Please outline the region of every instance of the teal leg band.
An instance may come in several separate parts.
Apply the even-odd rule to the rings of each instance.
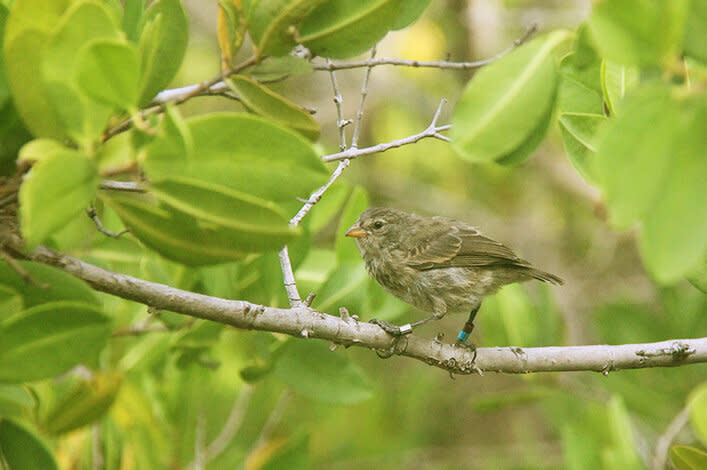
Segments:
[[[466,341],[469,337],[469,333],[468,333],[463,330],[461,330],[458,335],[458,341],[465,343]]]

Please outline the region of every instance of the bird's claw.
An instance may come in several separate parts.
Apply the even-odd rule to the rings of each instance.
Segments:
[[[376,325],[392,336],[396,336],[397,337],[407,335],[412,333],[412,328],[410,324],[399,326],[394,325],[388,322],[376,319],[370,319],[369,323]]]
[[[471,362],[474,363],[477,356],[477,349],[476,345],[472,343],[468,343],[460,340],[458,340],[454,343],[454,347],[466,349],[472,353],[473,355]]]

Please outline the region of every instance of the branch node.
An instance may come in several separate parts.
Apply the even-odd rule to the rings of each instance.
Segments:
[[[304,338],[309,338],[310,336],[310,332],[305,328],[300,332],[300,336]]]
[[[304,301],[304,306],[309,308],[311,305],[316,296],[316,293],[314,292],[310,292]]]

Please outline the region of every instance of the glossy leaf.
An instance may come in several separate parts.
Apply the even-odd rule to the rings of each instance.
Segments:
[[[707,452],[691,446],[681,445],[675,445],[670,448],[670,456],[672,464],[679,470],[702,470],[707,467]]]
[[[685,23],[689,2],[685,0],[604,0],[593,6],[588,25],[602,57],[620,63],[631,65],[644,65],[657,64],[668,60],[679,53],[682,43]]]
[[[360,0],[353,2],[344,2],[337,0],[328,0],[312,12],[303,22],[299,30],[299,41],[315,54],[326,57],[337,58],[344,58],[353,56],[364,52],[372,47],[385,36],[387,32],[395,27],[396,22],[402,0]]]
[[[274,374],[294,390],[308,398],[326,403],[351,405],[370,399],[374,394],[369,380],[361,369],[352,362],[343,351],[330,351],[327,345],[320,341],[298,340],[290,340],[274,370]]]
[[[113,403],[120,388],[122,377],[116,374],[97,374],[88,381],[81,381],[65,396],[51,407],[43,421],[43,427],[48,433],[56,435],[65,433],[94,422],[104,416]]]
[[[634,66],[628,66],[604,60],[601,66],[601,81],[604,96],[611,115],[617,114],[621,101],[631,89],[635,87],[639,81],[639,69]]]
[[[88,207],[97,190],[99,179],[95,163],[79,152],[70,150],[60,150],[53,155],[35,164],[30,172],[25,178],[19,192],[21,229],[28,246],[32,247],[46,240],[52,233]]]
[[[358,186],[354,188],[348,201],[342,212],[336,234],[336,239],[335,244],[337,261],[340,263],[360,260],[361,256],[355,242],[355,238],[346,237],[345,233],[356,221],[361,213],[369,208],[369,199],[366,191],[362,187]]]
[[[297,25],[323,0],[259,0],[253,4],[249,18],[249,31],[256,48],[256,53],[259,57],[271,55],[276,56],[284,55],[296,45],[295,37]]]
[[[319,136],[319,124],[310,114],[297,105],[255,81],[244,76],[240,75],[227,80],[229,87],[249,110],[266,118],[297,131],[311,140],[316,140]]]
[[[185,53],[188,39],[188,24],[184,8],[179,0],[162,0],[152,3],[143,17],[142,34],[140,38],[139,47],[141,58],[142,81],[139,102],[140,106],[146,104],[160,91],[166,88],[178,71]]]
[[[110,40],[92,41],[83,49],[77,62],[77,70],[76,74],[78,86],[87,95],[98,102],[125,110],[131,111],[136,109],[139,90],[139,84],[140,76],[138,52],[133,45],[120,41]]]
[[[6,419],[0,419],[0,454],[10,470],[40,469],[45,470],[58,470],[59,468],[51,452],[47,446],[36,434],[14,420]]]
[[[598,131],[606,119],[603,115],[587,113],[561,113],[558,119],[559,123],[565,150],[574,166],[578,170],[585,180],[590,182],[594,181],[591,175],[592,160],[596,151],[597,146],[596,137]]]
[[[472,78],[454,111],[452,133],[453,146],[463,158],[474,161],[486,161],[500,158],[513,152],[526,142],[533,132],[537,132],[552,110],[558,82],[558,73],[553,52],[568,37],[566,32],[559,31],[548,36],[536,39],[482,69]]]
[[[56,376],[81,363],[85,364],[94,361],[110,335],[110,320],[95,306],[79,302],[50,302],[30,308],[6,321],[0,325],[0,382],[26,382]]]

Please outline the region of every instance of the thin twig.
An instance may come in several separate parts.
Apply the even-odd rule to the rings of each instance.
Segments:
[[[390,149],[399,147],[406,145],[415,143],[425,138],[434,138],[448,142],[451,140],[447,137],[439,134],[450,129],[451,125],[438,126],[437,121],[443,105],[447,101],[443,98],[430,124],[423,132],[401,139],[387,143],[383,143],[370,147],[360,149],[350,148],[344,151],[321,157],[326,162],[347,159],[351,159],[366,155],[384,152]]]
[[[368,66],[366,69],[363,80],[360,95],[360,100],[352,137],[351,148],[358,148],[358,144],[361,126],[363,118],[363,113],[365,101],[368,94],[368,85],[372,68],[372,66]],[[370,59],[373,60],[376,54],[376,48],[374,47],[371,51]],[[331,73],[333,76],[333,69]]]
[[[91,427],[91,470],[101,470],[105,469],[105,459],[103,451],[103,439],[101,425],[100,423],[94,423]]]
[[[100,183],[99,188],[105,190],[110,190],[130,192],[136,192],[143,193],[147,190],[141,186],[136,182],[124,181],[105,180]]]
[[[303,306],[297,287],[292,266],[290,259],[287,244],[279,251],[279,257],[283,279],[284,286],[287,293],[290,306],[294,308]]]
[[[48,284],[39,282],[14,258],[10,254],[5,251],[4,247],[0,243],[0,259],[4,260],[8,265],[12,269],[16,272],[21,276],[25,283],[38,287],[42,289],[50,289],[51,286]]]
[[[87,216],[93,221],[96,226],[97,230],[107,236],[113,238],[118,238],[127,233],[129,233],[129,229],[125,229],[119,232],[115,232],[111,231],[104,226],[101,221],[97,214],[95,207],[91,206],[86,209]]]
[[[345,150],[347,147],[345,131],[345,127],[352,122],[349,120],[345,120],[343,116],[343,105],[342,107],[343,100],[334,71],[332,70],[329,74],[334,94],[333,100],[335,104],[337,115],[337,127],[339,132],[340,140],[339,147],[341,151]],[[331,62],[328,58],[326,62],[330,63]]]
[[[511,46],[497,54],[489,58],[477,61],[465,62],[455,62],[447,60],[433,61],[408,60],[396,58],[371,58],[366,60],[334,63],[328,60],[324,65],[320,63],[312,64],[315,70],[328,71],[341,70],[368,67],[375,67],[384,65],[399,66],[418,68],[430,68],[460,70],[468,70],[480,68],[493,62],[499,59],[524,43],[535,34],[538,28],[537,24],[531,24],[521,36],[515,40]]]
[[[336,168],[333,172],[328,182],[314,192],[312,194],[306,201],[294,217],[290,220],[290,224],[295,226],[298,225],[307,214],[321,198],[323,195],[335,181],[339,178],[350,163],[350,159],[342,159]]]
[[[206,462],[205,453],[205,441],[206,419],[203,408],[200,407],[196,419],[196,424],[194,444],[194,451],[193,470],[204,470]]]
[[[217,437],[207,447],[205,455],[207,463],[219,455],[226,449],[237,433],[243,422],[249,404],[253,395],[254,387],[246,383],[234,402],[228,417]]]
[[[690,404],[688,403],[675,417],[668,426],[664,432],[659,438],[656,443],[654,455],[652,461],[651,470],[664,470],[668,459],[669,449],[676,436],[688,422],[690,410]]]

